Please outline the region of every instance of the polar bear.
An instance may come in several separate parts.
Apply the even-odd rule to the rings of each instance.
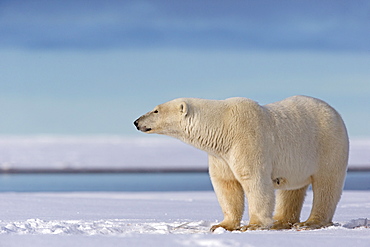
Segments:
[[[224,216],[223,221],[211,227],[211,232],[220,226],[226,230],[285,229],[295,228],[304,229],[316,229],[331,225],[336,206],[341,196],[347,168],[349,144],[346,128],[340,115],[328,104],[318,99],[305,96],[294,96],[281,101],[261,106],[255,101],[241,97],[222,100],[211,100],[191,98],[179,98],[157,106],[151,111],[137,119],[134,123],[138,130],[147,133],[156,133],[174,137],[207,152],[209,156],[209,171],[212,183]],[[311,213],[306,221],[300,223],[300,215],[307,188],[312,183],[313,201]],[[244,196],[247,196],[249,219],[249,225],[240,226],[244,210]]]

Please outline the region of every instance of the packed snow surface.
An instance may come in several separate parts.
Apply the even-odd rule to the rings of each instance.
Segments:
[[[222,220],[222,214],[213,192],[184,192],[100,193],[0,193],[0,247],[15,246],[118,246],[258,246],[369,246],[370,240],[370,191],[344,191],[343,195],[334,218],[335,225],[327,228],[316,230],[251,231],[245,232],[228,232],[222,229],[218,229],[213,233],[209,233],[210,226]],[[303,208],[302,219],[306,219],[311,209],[312,197],[313,192],[309,191]],[[244,215],[244,223],[248,222],[248,216]]]

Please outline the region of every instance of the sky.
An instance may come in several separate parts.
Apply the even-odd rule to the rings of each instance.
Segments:
[[[0,7],[0,129],[0,135],[33,135],[42,134],[91,135],[102,134],[141,137],[145,134],[137,132],[132,123],[138,117],[161,103],[180,97],[191,97],[221,99],[238,96],[250,98],[262,104],[278,101],[290,96],[299,94],[317,97],[326,101],[340,112],[352,138],[370,137],[370,2],[366,0],[347,1],[339,0],[317,1],[302,0],[220,1],[215,0],[193,1],[176,1],[154,0],[149,1],[75,0],[60,1],[36,0],[0,0]]]

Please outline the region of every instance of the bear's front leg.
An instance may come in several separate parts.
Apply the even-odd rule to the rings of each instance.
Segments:
[[[249,178],[241,182],[247,197],[248,203],[249,220],[249,224],[241,228],[242,231],[253,230],[266,229],[270,229],[273,224],[273,219],[272,217],[274,208],[275,200],[275,195],[273,185],[266,179],[258,179],[249,177]]]
[[[212,232],[217,228],[221,227],[229,231],[240,230],[240,224],[244,210],[244,195],[243,190],[241,186],[237,180],[225,180],[216,178],[212,178],[212,183],[224,215],[224,220],[218,224],[211,227]]]
[[[240,223],[244,210],[244,192],[241,184],[237,181],[229,168],[226,163],[220,160],[213,156],[209,155],[209,169],[211,180],[224,216],[224,220],[218,224],[211,227],[212,232],[217,228],[221,227],[229,231],[240,230]]]

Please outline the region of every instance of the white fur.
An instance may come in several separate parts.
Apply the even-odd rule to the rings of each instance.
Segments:
[[[247,98],[232,98],[224,100],[211,100],[188,98],[176,99],[158,106],[152,111],[139,118],[135,123],[138,129],[145,132],[162,134],[174,137],[205,151],[209,154],[209,169],[212,182],[224,215],[224,220],[213,228],[222,227],[228,230],[239,230],[244,208],[244,194],[247,198],[250,223],[241,230],[268,228],[280,229],[291,228],[293,224],[306,228],[319,228],[330,224],[340,197],[346,172],[348,157],[348,139],[345,126],[339,114],[325,102],[314,98],[303,96],[294,96],[278,102],[262,106]],[[309,184],[312,184],[314,195],[313,207],[309,218],[306,222],[298,223],[305,192]],[[275,199],[275,189],[279,190]]]

